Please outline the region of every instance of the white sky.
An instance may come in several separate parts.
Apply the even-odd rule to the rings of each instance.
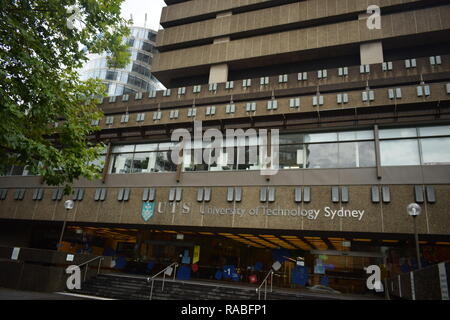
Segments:
[[[147,13],[147,22],[146,27],[157,31],[160,29],[159,23],[162,9],[165,5],[164,0],[125,0],[122,6],[122,17],[129,19],[131,13],[133,18],[134,26],[144,27],[145,21],[145,13]]]

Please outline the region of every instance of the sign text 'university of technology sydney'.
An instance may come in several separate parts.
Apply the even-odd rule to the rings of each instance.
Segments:
[[[216,215],[220,216],[229,215],[235,215],[240,217],[247,216],[269,216],[305,218],[311,220],[316,220],[321,217],[333,220],[339,218],[361,221],[365,215],[366,211],[364,210],[358,209],[332,208],[327,206],[321,209],[308,209],[296,208],[288,209],[277,206],[273,208],[270,208],[263,206],[252,208],[242,208],[232,207],[226,208],[207,205],[200,205],[197,212],[202,215]],[[156,214],[189,214],[193,211],[190,203],[184,202],[160,202],[155,204]]]

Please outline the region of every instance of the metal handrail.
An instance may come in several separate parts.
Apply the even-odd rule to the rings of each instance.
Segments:
[[[270,292],[272,292],[273,286],[273,277],[274,271],[272,270],[270,270],[268,274],[267,274],[262,282],[258,288],[256,288],[256,291],[258,295],[258,300],[261,300],[261,289],[264,284],[264,300],[266,300],[267,296],[267,282],[270,275]]]
[[[151,288],[150,293],[149,300],[152,300],[153,290],[155,278],[161,274],[162,272],[163,274],[162,288],[161,290],[163,293],[164,289],[165,279],[166,275],[166,271],[173,266],[174,266],[173,275],[173,280],[175,280],[176,272],[177,266],[178,268],[178,264],[179,263],[175,262],[170,265],[166,267],[162,270],[156,274],[151,277],[147,278],[147,282],[150,282],[151,280]]]
[[[99,259],[99,262],[97,271],[97,275],[101,273],[100,272],[101,264],[104,259],[104,257],[102,256],[98,256],[79,265],[76,267],[80,268],[85,265],[86,265],[85,273],[84,274],[83,281],[86,281],[86,277],[88,269],[89,264],[94,261],[98,259]]]

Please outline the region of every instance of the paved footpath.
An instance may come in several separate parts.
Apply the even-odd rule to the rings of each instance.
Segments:
[[[0,286],[0,300],[92,300],[87,297],[82,297],[53,293],[46,293],[27,291],[21,291],[12,289],[2,288]]]

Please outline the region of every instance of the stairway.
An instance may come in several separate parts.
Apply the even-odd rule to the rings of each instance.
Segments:
[[[162,292],[162,279],[155,279],[152,300],[257,300],[258,297],[254,286],[233,285],[204,281],[174,281],[170,279],[165,281],[164,288]],[[150,295],[151,286],[147,281],[146,277],[118,275],[114,274],[100,274],[83,283],[81,290],[73,290],[71,293],[117,299],[130,300],[148,300]],[[299,300],[322,299],[333,299],[332,297],[313,295],[304,292],[292,291],[291,292],[275,290],[267,293],[267,300]],[[265,293],[261,292],[261,298],[263,299]]]

